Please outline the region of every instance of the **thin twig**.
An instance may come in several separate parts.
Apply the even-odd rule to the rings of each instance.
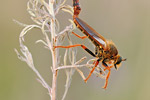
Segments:
[[[93,64],[84,64],[82,65],[72,65],[60,66],[56,69],[58,70],[63,69],[74,68],[79,68],[80,67],[91,66],[92,68]]]

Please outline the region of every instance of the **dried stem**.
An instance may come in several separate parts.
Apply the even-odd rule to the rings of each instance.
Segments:
[[[53,64],[52,71],[53,75],[52,82],[52,96],[51,100],[56,100],[56,94],[57,80],[57,70],[54,69],[56,69],[58,64],[57,63],[57,59],[58,57],[57,52],[54,48],[52,51],[52,58]],[[50,28],[51,32],[52,47],[55,47],[53,46],[57,45],[57,41],[55,41],[56,32],[55,34],[56,30],[55,32],[55,21],[54,6],[54,0],[49,0],[49,7],[50,7],[49,11],[52,17],[51,22]]]

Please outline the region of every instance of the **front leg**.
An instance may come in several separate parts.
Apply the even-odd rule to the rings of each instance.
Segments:
[[[105,84],[103,88],[106,89],[108,84],[108,80],[111,72],[111,68],[110,70],[111,66],[109,67],[106,63],[105,61],[107,60],[105,58],[102,62],[103,66],[105,67],[104,71],[107,70],[108,70],[107,76],[106,77]]]
[[[84,81],[87,82],[87,81],[90,77],[95,69],[99,63],[99,61],[102,59],[98,59],[95,64],[95,65],[91,71],[88,76]]]

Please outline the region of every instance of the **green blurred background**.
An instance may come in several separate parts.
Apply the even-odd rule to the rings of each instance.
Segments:
[[[82,9],[80,16],[83,19],[89,24],[98,32],[107,39],[111,39],[117,46],[120,54],[125,58],[127,58],[127,61],[123,63],[119,70],[117,71],[113,69],[109,81],[108,88],[106,91],[101,88],[104,84],[104,80],[97,78],[94,74],[90,79],[86,85],[80,76],[76,71],[73,77],[72,83],[67,95],[66,100],[150,100],[150,68],[149,64],[150,58],[150,48],[149,44],[150,32],[150,0],[80,0],[80,2]],[[14,47],[15,48],[19,49],[19,43],[18,38],[20,33],[23,28],[16,24],[11,20],[15,19],[26,24],[34,24],[31,20],[29,15],[26,10],[26,5],[28,0],[3,0],[0,4],[0,34],[1,32],[0,41],[0,100],[49,100],[49,97],[47,93],[47,90],[42,87],[40,83],[37,82],[35,74],[29,68],[26,63],[19,61],[14,51]],[[50,54],[48,50],[44,49],[42,44],[35,44],[35,41],[43,37],[39,30],[33,30],[28,33],[25,38],[26,44],[29,48],[32,54],[34,59],[35,65],[39,71],[43,76],[47,82],[51,85],[51,77],[52,75],[50,69],[51,63]],[[65,75],[64,71],[60,71],[58,79],[58,90],[57,88],[58,96],[58,100],[61,98],[64,90],[65,79]],[[67,22],[67,20],[62,20],[66,17],[64,13],[60,13],[57,17],[60,21],[62,30],[65,26],[70,24]],[[93,49],[93,45],[89,41],[88,39],[80,41],[79,38],[78,41],[80,42],[74,41],[76,43],[83,43],[89,47],[89,48]],[[79,48],[80,52],[78,58],[85,55],[89,58],[92,58],[85,52]],[[87,75],[89,71],[85,69],[85,74]],[[71,4],[72,0],[68,0],[68,4]],[[81,36],[82,32],[77,31]],[[68,15],[67,18],[73,18]],[[76,37],[73,38],[77,40]]]

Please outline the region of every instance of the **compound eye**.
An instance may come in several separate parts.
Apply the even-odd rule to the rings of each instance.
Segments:
[[[116,64],[120,64],[122,60],[122,57],[119,57],[117,60]]]

